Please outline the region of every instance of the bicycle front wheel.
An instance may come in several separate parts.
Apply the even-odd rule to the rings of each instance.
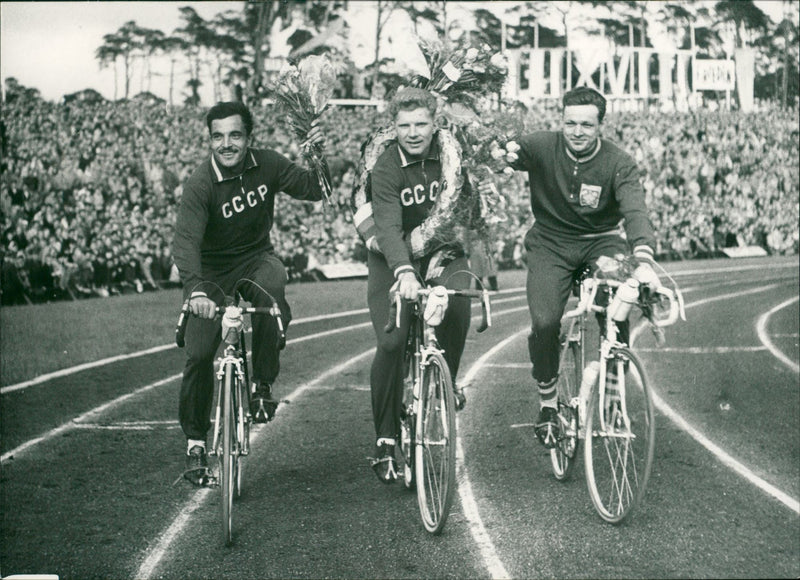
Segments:
[[[569,342],[564,348],[561,360],[557,385],[558,411],[560,434],[556,446],[550,450],[552,469],[557,480],[563,481],[569,478],[573,470],[577,454],[579,441],[578,435],[579,423],[577,408],[573,406],[572,402],[577,399],[580,387],[582,371],[580,363],[581,359],[581,346],[579,342]],[[570,340],[567,336],[564,340]]]
[[[231,364],[227,364],[225,372],[223,393],[223,410],[222,419],[223,423],[222,452],[219,456],[221,464],[220,472],[222,479],[222,505],[223,537],[226,545],[230,545],[232,541],[232,518],[233,498],[235,491],[236,456],[234,447],[235,441],[234,429],[237,427],[234,418],[233,396],[232,391],[235,386],[234,370]]]
[[[440,354],[436,353],[428,358],[422,372],[417,420],[415,448],[415,471],[418,502],[423,523],[427,531],[434,534],[440,534],[447,520],[452,502],[455,485],[455,472],[456,450],[455,402],[452,387],[452,380],[446,362]]]
[[[607,365],[607,374],[616,374],[617,387],[607,378],[606,394],[602,409],[600,404],[599,381],[593,390],[587,413],[585,455],[587,484],[594,505],[601,518],[613,524],[622,523],[642,501],[650,474],[654,451],[655,435],[654,409],[648,380],[642,364],[636,355],[627,348],[612,349]]]

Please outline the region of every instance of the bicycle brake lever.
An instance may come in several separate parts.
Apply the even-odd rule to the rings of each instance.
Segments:
[[[186,300],[181,308],[180,314],[176,328],[176,343],[179,348],[183,348],[185,345],[185,331],[188,320],[189,304],[189,300]]]

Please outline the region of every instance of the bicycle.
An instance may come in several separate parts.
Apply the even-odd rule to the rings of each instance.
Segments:
[[[216,306],[216,314],[221,316],[223,352],[216,362],[217,398],[212,445],[208,456],[217,456],[218,464],[216,474],[209,474],[206,485],[212,487],[222,487],[222,510],[223,538],[226,545],[231,545],[233,540],[233,500],[241,496],[242,488],[243,459],[250,451],[250,429],[253,419],[250,412],[249,374],[243,315],[272,315],[277,322],[280,339],[284,340],[284,330],[280,316],[280,308],[273,298],[271,307],[242,307],[237,303],[226,306]],[[176,329],[176,345],[182,349],[185,344],[184,338],[189,310],[189,299],[183,304]],[[240,297],[234,289],[234,296]]]
[[[455,487],[456,437],[456,412],[452,377],[435,335],[435,328],[426,323],[423,315],[427,298],[434,288],[422,288],[419,293],[419,298],[408,305],[413,309],[404,354],[404,386],[401,416],[400,450],[402,462],[402,480],[407,489],[415,488],[422,522],[426,530],[435,535],[441,533],[447,521]],[[491,326],[491,311],[487,290],[449,289],[442,288],[449,295],[482,299],[482,320],[476,332],[482,332]],[[397,292],[385,331],[389,332],[400,326],[403,301]]]
[[[572,474],[581,440],[584,444],[585,477],[592,502],[601,519],[613,524],[624,522],[642,501],[649,479],[654,454],[655,436],[654,409],[648,376],[641,361],[628,345],[619,341],[617,323],[629,319],[631,305],[637,305],[656,333],[662,333],[661,328],[675,323],[679,317],[685,321],[684,303],[681,292],[673,280],[675,291],[663,286],[650,293],[635,275],[624,281],[592,277],[585,271],[574,280],[574,293],[580,297],[576,308],[565,313],[566,329],[561,338],[560,373],[557,382],[558,410],[560,428],[555,447],[550,450],[552,469],[557,480],[564,481]],[[587,319],[590,313],[605,314],[605,322],[599,337],[599,360],[586,364],[585,353]],[[598,305],[595,300],[600,289],[608,290],[608,306]],[[668,310],[666,317],[660,318]]]

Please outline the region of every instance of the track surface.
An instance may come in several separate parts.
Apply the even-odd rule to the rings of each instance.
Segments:
[[[16,390],[5,384],[2,404],[2,516],[0,570],[3,574],[48,573],[68,578],[463,577],[800,577],[800,402],[798,378],[798,263],[792,258],[681,263],[669,265],[687,298],[687,322],[668,329],[666,347],[658,350],[647,330],[635,339],[658,395],[656,459],[644,506],[626,526],[609,526],[594,513],[579,464],[571,481],[559,483],[551,475],[548,453],[538,444],[529,426],[538,408],[527,361],[526,331],[529,322],[520,272],[500,279],[506,286],[493,298],[494,326],[485,334],[470,333],[460,375],[467,384],[468,406],[459,416],[459,493],[443,536],[430,537],[421,526],[414,495],[399,485],[381,486],[367,466],[373,443],[368,377],[374,339],[365,308],[365,283],[353,282],[353,314],[293,324],[277,389],[286,400],[273,423],[255,429],[244,475],[245,494],[234,508],[235,546],[222,546],[218,491],[173,484],[183,468],[183,438],[175,418],[183,352],[171,348],[59,377]],[[325,289],[324,285],[290,286],[291,302]]]

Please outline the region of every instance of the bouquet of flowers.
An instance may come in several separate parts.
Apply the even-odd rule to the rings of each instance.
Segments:
[[[285,121],[301,144],[303,155],[317,175],[325,200],[329,203],[332,192],[322,148],[319,144],[311,144],[306,140],[313,122],[319,118],[325,110],[332,95],[336,81],[336,72],[330,60],[324,56],[312,55],[302,60],[297,66],[286,64],[280,71],[276,81],[270,89],[270,94],[274,97],[276,106],[283,112]]]

